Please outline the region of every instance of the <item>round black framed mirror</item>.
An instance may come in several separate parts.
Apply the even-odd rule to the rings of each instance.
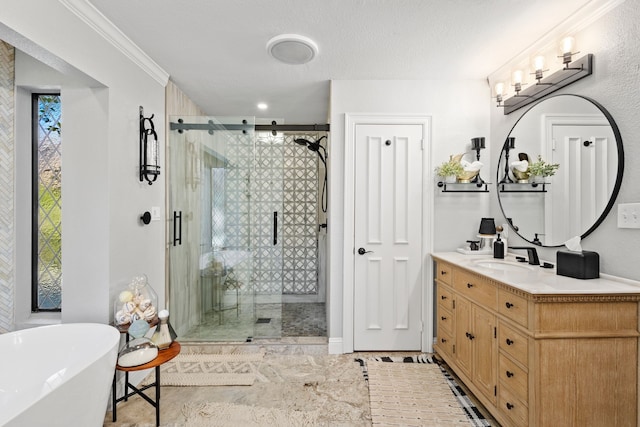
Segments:
[[[613,118],[604,107],[592,99],[578,95],[561,94],[545,98],[531,107],[518,119],[505,140],[499,159],[496,182],[500,207],[511,228],[522,238],[533,244],[549,247],[559,247],[574,236],[586,237],[600,225],[612,208],[620,188],[624,169],[624,153],[621,135]],[[539,160],[545,161],[547,166],[539,164]]]

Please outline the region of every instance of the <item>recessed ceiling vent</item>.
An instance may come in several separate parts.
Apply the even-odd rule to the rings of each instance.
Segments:
[[[309,62],[318,54],[318,48],[315,42],[309,38],[300,35],[292,34],[282,34],[269,40],[267,44],[267,50],[272,57],[286,64],[304,64]]]

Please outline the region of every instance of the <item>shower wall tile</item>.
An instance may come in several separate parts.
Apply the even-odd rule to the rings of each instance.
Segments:
[[[253,151],[250,136],[233,136],[228,142],[228,157],[232,166],[227,170],[225,191],[227,195],[225,221],[226,247],[250,245],[253,255],[253,269],[250,273],[255,292],[267,294],[314,294],[318,293],[317,276],[317,256],[316,241],[317,237],[318,183],[318,157],[316,153],[294,143],[294,138],[302,137],[311,141],[317,140],[318,135],[287,135],[278,137],[258,137]],[[273,245],[274,212],[278,212],[278,245]]]

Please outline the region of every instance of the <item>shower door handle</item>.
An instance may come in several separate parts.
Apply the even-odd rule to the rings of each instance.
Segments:
[[[277,211],[274,211],[273,214],[273,245],[277,245],[278,236],[277,231],[277,221],[278,223],[277,215]]]
[[[176,246],[177,244],[181,245],[182,225],[182,211],[174,211],[173,220],[173,246]]]

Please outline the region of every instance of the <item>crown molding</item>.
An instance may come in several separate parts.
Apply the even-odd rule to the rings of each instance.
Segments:
[[[164,87],[168,84],[169,74],[162,68],[108,19],[87,0],[60,0],[58,1],[89,26],[97,33],[137,65],[150,76]]]

